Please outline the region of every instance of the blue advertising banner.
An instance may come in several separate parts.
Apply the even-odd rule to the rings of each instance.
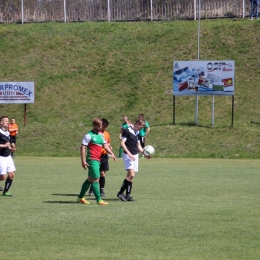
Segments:
[[[235,62],[232,60],[223,60],[219,61],[216,60],[212,61],[174,61],[173,66],[173,95],[179,96],[192,95],[234,95],[234,84]]]

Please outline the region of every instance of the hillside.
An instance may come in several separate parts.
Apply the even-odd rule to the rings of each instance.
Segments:
[[[0,48],[1,58],[0,81],[34,81],[36,88],[36,102],[32,105],[27,105],[27,123],[24,127],[23,105],[1,104],[1,114],[7,114],[11,117],[15,117],[20,127],[17,156],[29,155],[44,156],[78,156],[78,149],[85,132],[91,128],[91,122],[94,117],[106,117],[110,122],[109,130],[112,137],[112,144],[116,154],[119,146],[118,134],[122,115],[126,115],[134,122],[140,112],[144,113],[151,126],[151,131],[146,143],[155,145],[157,157],[186,157],[203,158],[207,157],[228,158],[259,158],[260,137],[259,130],[260,118],[259,87],[260,57],[260,21],[238,20],[201,20],[200,60],[235,60],[236,65],[234,125],[231,129],[231,97],[215,97],[215,126],[211,128],[211,97],[199,97],[199,126],[194,126],[195,108],[195,97],[176,97],[176,125],[173,125],[173,98],[169,92],[172,88],[172,66],[174,60],[198,60],[198,21],[111,23],[53,23],[6,25],[0,25]]]

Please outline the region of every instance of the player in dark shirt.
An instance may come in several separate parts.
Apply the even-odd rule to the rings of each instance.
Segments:
[[[140,144],[139,136],[139,132],[145,125],[145,121],[138,119],[140,120],[137,120],[133,127],[129,127],[123,130],[122,136],[121,145],[124,151],[123,156],[124,166],[127,172],[127,176],[124,180],[122,184],[121,188],[117,195],[118,198],[123,201],[134,201],[134,199],[130,196],[131,194],[132,186],[132,182],[135,175],[135,172],[138,172],[139,151],[143,154],[144,150]],[[126,189],[126,195],[123,194]],[[144,156],[149,159],[150,157],[148,156]]]
[[[6,178],[5,187],[2,195],[5,196],[9,196],[7,197],[13,196],[7,191],[10,189],[14,176],[14,172],[16,169],[13,160],[11,156],[11,152],[13,152],[16,150],[15,145],[16,144],[10,143],[10,134],[8,130],[9,121],[7,116],[1,116],[0,119],[0,181],[5,180]]]

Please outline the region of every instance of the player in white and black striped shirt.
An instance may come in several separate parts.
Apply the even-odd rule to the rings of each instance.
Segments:
[[[2,196],[13,196],[7,191],[10,189],[14,176],[14,172],[16,169],[13,160],[11,156],[11,152],[13,152],[16,150],[15,145],[10,143],[10,134],[8,130],[9,121],[7,116],[1,116],[0,119],[0,181],[6,179],[5,186]]]
[[[122,184],[121,188],[117,195],[118,198],[123,201],[134,201],[134,199],[130,196],[131,194],[132,186],[132,182],[135,175],[135,172],[138,172],[138,170],[139,152],[143,153],[144,149],[141,147],[140,142],[138,137],[139,133],[140,130],[145,126],[145,122],[142,120],[137,120],[133,127],[129,127],[123,130],[122,136],[121,145],[124,151],[123,156],[124,165],[127,172],[127,176],[124,180]],[[123,194],[126,189],[126,195]],[[145,156],[149,159],[150,157]]]

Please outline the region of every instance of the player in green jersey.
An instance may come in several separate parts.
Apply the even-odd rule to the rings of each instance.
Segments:
[[[146,137],[150,131],[150,127],[148,121],[145,120],[144,115],[145,114],[139,114],[139,120],[141,120],[145,121],[145,126],[141,129],[139,133],[139,137],[140,143],[143,149],[145,146],[145,141]],[[142,158],[145,156],[141,155],[141,159]]]
[[[93,129],[86,134],[83,138],[80,150],[82,167],[86,170],[88,167],[88,177],[82,186],[81,191],[77,199],[78,202],[84,204],[89,204],[88,200],[85,200],[84,196],[90,186],[91,185],[98,204],[103,205],[109,204],[102,200],[100,194],[99,184],[100,172],[100,160],[102,151],[102,147],[108,152],[115,162],[116,158],[104,139],[104,135],[100,132],[102,128],[102,120],[98,118],[94,118],[92,122]],[[86,153],[86,146],[87,148],[87,156]]]

